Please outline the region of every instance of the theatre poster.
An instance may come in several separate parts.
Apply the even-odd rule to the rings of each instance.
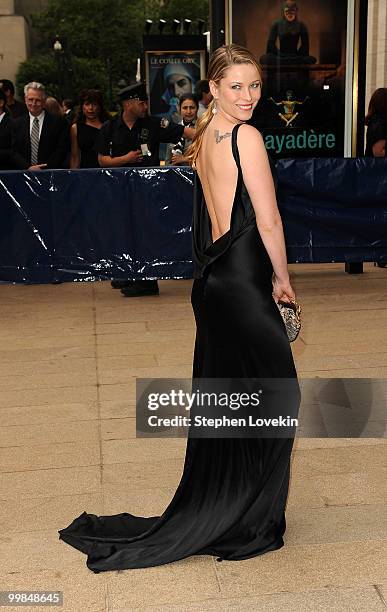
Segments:
[[[345,153],[346,88],[348,89],[347,66],[347,35],[348,3],[354,0],[243,0],[226,0],[228,25],[228,41],[247,47],[259,60],[263,71],[263,83],[262,96],[251,121],[262,133],[267,151],[275,158],[318,157],[342,157]]]
[[[194,93],[196,82],[205,77],[205,51],[198,50],[168,51],[145,51],[145,64],[150,110],[150,114],[173,120],[180,119],[177,113],[179,97],[186,93]]]

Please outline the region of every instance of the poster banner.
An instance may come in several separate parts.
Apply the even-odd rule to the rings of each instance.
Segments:
[[[171,120],[176,119],[178,102],[181,95],[187,93],[194,93],[196,82],[205,78],[205,51],[145,51],[146,77],[150,106],[150,114],[167,118]]]
[[[262,96],[251,121],[263,134],[267,150],[274,158],[319,157],[342,157],[344,153],[346,27],[347,21],[347,0],[283,0],[246,0],[242,3],[236,0],[232,0],[232,15],[231,32],[232,42],[245,46],[258,58],[263,70],[263,85]]]

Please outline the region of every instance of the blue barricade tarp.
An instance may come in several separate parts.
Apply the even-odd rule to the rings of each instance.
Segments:
[[[301,263],[336,262],[387,261],[387,160],[370,158],[332,159],[317,159],[278,160],[277,167],[279,184],[277,198],[283,222],[287,249],[288,261]]]
[[[13,171],[0,173],[0,281],[27,282],[80,281],[114,278],[190,278],[192,274],[191,251],[191,221],[194,172],[188,167],[160,167],[154,168],[134,168],[42,171],[37,173]],[[385,159],[314,159],[280,160],[276,163],[278,183],[278,203],[283,221],[289,262],[332,262],[387,261],[387,163]]]

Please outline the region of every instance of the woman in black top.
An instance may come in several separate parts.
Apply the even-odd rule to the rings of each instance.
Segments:
[[[365,156],[376,157],[386,157],[387,123],[387,88],[378,88],[373,93],[369,102],[368,113],[365,119],[365,124],[367,125],[366,144]],[[375,262],[378,267],[382,268],[386,268],[387,264],[383,262]]]
[[[82,92],[80,110],[71,128],[71,157],[70,168],[99,168],[98,155],[95,146],[96,141],[99,131],[103,124],[109,117],[103,106],[103,98],[101,92],[97,90],[91,89]]]
[[[367,125],[366,146],[365,155],[373,157],[385,157],[385,153],[387,134],[387,88],[378,88],[372,95],[369,104],[368,113],[365,119],[365,124]]]
[[[186,93],[181,96],[179,100],[179,112],[181,117],[180,124],[186,127],[196,127],[197,116],[199,108],[199,101],[197,95],[190,93]],[[192,142],[190,139],[185,139],[183,135],[178,142],[168,144],[165,160],[165,165],[188,165],[184,157],[184,152]]]

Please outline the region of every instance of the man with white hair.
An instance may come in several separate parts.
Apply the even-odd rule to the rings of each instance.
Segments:
[[[13,154],[14,162],[17,168],[35,171],[46,169],[63,168],[69,151],[69,129],[66,120],[62,117],[54,116],[44,109],[47,96],[43,84],[36,82],[30,82],[24,87],[25,101],[28,110],[28,114],[18,118],[14,121]]]

